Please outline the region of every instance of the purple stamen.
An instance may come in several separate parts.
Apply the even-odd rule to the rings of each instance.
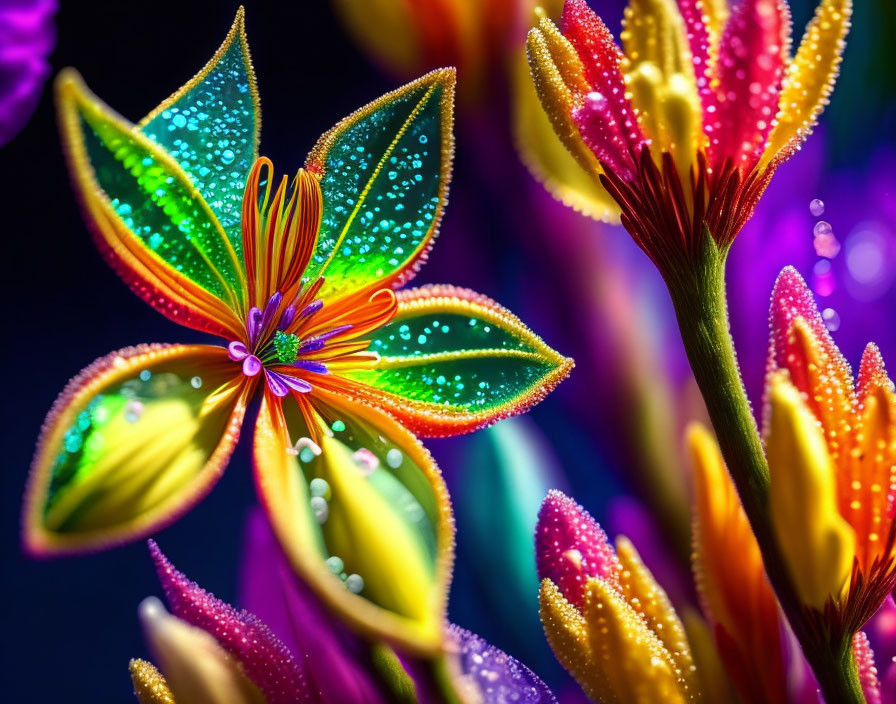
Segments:
[[[299,315],[299,318],[302,319],[307,318],[313,315],[320,310],[323,306],[323,302],[321,299],[317,299],[309,304],[303,309]]]
[[[237,341],[231,341],[227,348],[229,358],[233,361],[240,361],[245,359],[249,354],[248,350],[243,342]]]
[[[250,377],[256,376],[261,370],[263,366],[262,363],[258,357],[254,355],[249,355],[243,360],[242,370],[244,375]]]
[[[298,355],[308,354],[322,349],[325,345],[325,341],[318,338],[310,338],[302,343],[297,351]]]
[[[295,317],[296,309],[294,305],[290,305],[290,306],[286,308],[282,316],[278,325],[278,330],[284,330],[289,327]]]
[[[247,333],[248,331],[250,345],[254,346],[257,340],[258,335],[260,331],[260,325],[262,317],[262,313],[258,307],[253,306],[249,312],[247,320]]]
[[[316,336],[315,339],[325,341],[331,338],[341,334],[351,329],[354,326],[350,324],[343,324],[345,325],[338,326],[321,334]]]
[[[268,301],[265,307],[260,326],[262,331],[266,330],[272,319],[282,300],[282,294],[278,291],[273,294]]]
[[[300,361],[302,360],[294,362],[293,366],[313,373],[322,374],[328,374],[328,369],[324,363],[313,361]]]

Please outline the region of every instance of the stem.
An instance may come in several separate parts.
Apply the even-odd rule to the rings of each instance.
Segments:
[[[705,232],[705,242],[698,267],[683,278],[666,278],[688,359],[704,400],[724,458],[761,551],[768,576],[785,614],[820,685],[827,704],[865,704],[857,673],[849,639],[842,643],[832,643],[812,627],[794,587],[772,531],[768,510],[769,470],[756,423],[741,378],[729,326],[724,277],[725,252],[720,251],[709,233]]]

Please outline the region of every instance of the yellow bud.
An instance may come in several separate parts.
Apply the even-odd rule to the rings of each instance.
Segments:
[[[777,373],[770,381],[770,421],[766,446],[771,475],[770,494],[770,507],[773,529],[798,592],[805,603],[821,610],[829,596],[837,600],[848,586],[855,550],[855,532],[839,513],[837,502],[835,469],[821,428],[796,389],[783,373]]]
[[[164,678],[154,665],[142,659],[132,659],[129,664],[129,668],[136,696],[140,704],[175,704],[174,698]]]

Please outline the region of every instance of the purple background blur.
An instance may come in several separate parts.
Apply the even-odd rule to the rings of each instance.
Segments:
[[[0,535],[4,629],[0,690],[12,702],[128,700],[127,659],[146,654],[136,620],[137,602],[158,590],[145,546],[140,543],[98,555],[42,563],[25,560],[18,549],[20,502],[33,447],[45,413],[68,379],[98,356],[136,342],[193,342],[204,338],[168,322],[131,294],[95,252],[69,187],[48,89],[24,131],[0,151],[4,252],[3,434],[4,462]],[[416,283],[445,282],[470,286],[509,307],[556,349],[577,359],[576,371],[530,415],[547,446],[552,475],[603,522],[612,496],[645,488],[630,475],[631,427],[619,365],[619,330],[672,380],[677,409],[688,409],[687,370],[661,281],[622,230],[590,223],[550,200],[514,159],[503,98],[497,93],[488,106],[460,115],[455,176],[442,233]],[[754,219],[734,245],[729,275],[734,332],[751,397],[759,403],[767,339],[766,306],[779,268],[792,263],[813,283],[814,254],[809,200],[820,197],[826,204],[825,216],[843,248],[820,287],[836,287],[823,301],[841,320],[835,338],[854,365],[867,338],[880,342],[886,361],[895,366],[896,174],[895,165],[896,13],[890,0],[859,3],[841,80],[820,132],[776,176]],[[374,68],[345,35],[325,3],[247,3],[247,28],[263,104],[262,150],[284,172],[298,168],[315,139],[342,116],[397,85]],[[230,26],[237,3],[161,1],[120,3],[110,12],[98,4],[68,3],[58,14],[58,45],[50,60],[54,69],[76,65],[93,91],[134,122],[195,73],[215,50]],[[228,601],[235,600],[243,518],[254,501],[246,442],[242,443],[222,481],[205,501],[156,539],[171,560],[206,588]],[[486,546],[461,523],[451,618],[517,656],[549,681],[564,681],[533,622],[534,596],[519,611],[529,625],[525,637],[508,631],[486,606],[486,591],[498,592],[513,575],[487,569],[503,548],[500,539]],[[485,490],[473,437],[429,442],[459,500],[495,502],[500,498]],[[619,2],[594,3],[615,30],[621,13]],[[794,25],[800,32],[811,12],[808,1],[793,2]],[[624,284],[609,298],[607,281]]]

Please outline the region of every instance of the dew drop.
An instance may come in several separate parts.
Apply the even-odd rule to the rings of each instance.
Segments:
[[[839,329],[841,322],[839,314],[832,308],[828,307],[823,310],[822,317],[828,330],[833,332]]]
[[[394,469],[399,467],[402,463],[403,459],[402,453],[397,448],[391,448],[387,453],[386,458],[386,462],[388,466]]]
[[[357,574],[349,574],[345,581],[347,589],[355,594],[359,594],[363,590],[364,582],[361,576]]]
[[[331,488],[327,481],[319,477],[311,480],[309,486],[310,493],[312,497],[321,497],[327,500],[331,497]]]
[[[329,507],[326,499],[320,496],[315,496],[310,499],[310,506],[318,523],[322,525],[326,522],[329,514]]]
[[[819,217],[824,214],[825,207],[823,202],[817,198],[810,201],[809,206],[810,213],[815,217]]]
[[[233,151],[229,149],[227,149],[221,152],[221,161],[225,164],[229,164],[233,162],[235,158],[235,155]]]
[[[126,403],[124,410],[124,419],[129,423],[136,423],[140,418],[144,410],[144,405],[139,401],[135,400],[131,400]]]
[[[201,377],[197,376],[193,376],[190,381],[191,386],[195,389],[199,389],[202,385],[202,381]]]
[[[337,556],[330,556],[326,561],[327,566],[333,574],[338,575],[344,570],[344,563],[342,559]]]

